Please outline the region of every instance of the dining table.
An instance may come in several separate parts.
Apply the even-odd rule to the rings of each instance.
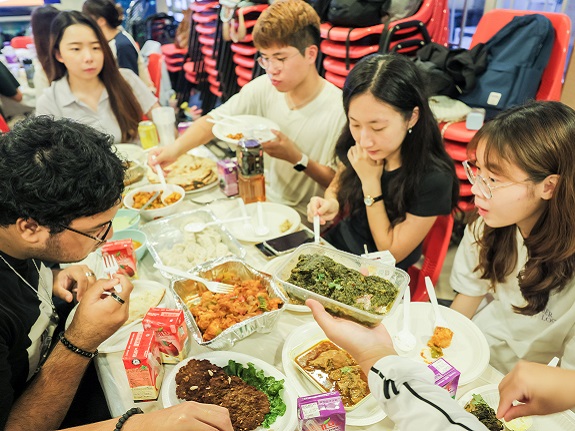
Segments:
[[[286,375],[282,361],[282,350],[285,342],[292,332],[314,320],[311,312],[305,312],[284,310],[280,315],[274,327],[267,333],[256,332],[235,343],[229,350],[233,352],[245,354],[260,359]],[[164,408],[161,397],[154,401],[140,402],[134,403],[122,360],[123,351],[98,354],[95,360],[95,366],[111,413],[115,418],[133,407],[138,407],[147,412]],[[209,209],[218,217],[224,218],[238,202],[233,198],[229,198],[220,191],[219,186],[201,193],[187,195],[181,207],[181,211],[203,208]],[[175,307],[175,302],[169,290],[170,280],[166,279],[154,266],[154,260],[149,251],[138,263],[138,279],[159,282],[167,288],[168,295],[165,301],[168,307]],[[497,384],[504,376],[489,364],[478,378],[458,388],[457,393],[458,397],[474,388],[490,384]],[[256,248],[254,242],[242,242],[246,251],[245,262],[254,268],[264,272],[269,269],[271,261]],[[353,431],[358,430],[385,431],[394,429],[394,424],[387,416],[376,423],[364,426],[346,426],[346,429]],[[212,351],[208,348],[201,346],[190,338],[188,357]],[[204,146],[193,150],[193,154],[214,157]],[[168,375],[174,365],[165,364],[165,375]],[[142,330],[141,324],[133,330]],[[300,228],[308,228],[302,224]],[[298,392],[299,396],[305,395]]]

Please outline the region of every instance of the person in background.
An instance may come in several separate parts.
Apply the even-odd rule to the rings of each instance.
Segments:
[[[472,186],[476,211],[475,218],[468,225],[456,254],[450,279],[451,287],[458,293],[451,307],[473,320],[486,336],[490,349],[490,363],[501,372],[508,373],[520,359],[547,364],[554,356],[561,357],[561,367],[575,369],[575,239],[575,153],[572,146],[575,141],[575,110],[558,102],[536,102],[510,109],[483,125],[468,146],[469,161],[463,163]],[[479,309],[484,298],[488,304]]]
[[[0,61],[0,113],[6,120],[19,115],[25,115],[33,111],[33,107],[29,107],[23,103],[23,93],[19,90],[20,84],[18,81],[6,66]]]
[[[358,62],[347,77],[343,90],[343,105],[348,118],[348,123],[338,140],[335,151],[340,163],[337,175],[322,197],[312,197],[307,210],[308,220],[319,214],[321,224],[334,220],[339,213],[344,218],[325,234],[324,238],[338,249],[357,254],[387,250],[395,257],[398,267],[405,269],[418,261],[421,255],[422,242],[439,215],[450,214],[456,205],[459,187],[452,159],[446,153],[437,124],[430,110],[421,77],[417,69],[409,59],[400,55],[371,55]]]
[[[193,123],[173,145],[151,150],[149,160],[150,165],[160,164],[165,167],[190,149],[206,143],[213,138],[211,119],[222,119],[224,115],[234,115],[249,114],[263,116],[277,123],[280,130],[272,131],[276,138],[262,143],[265,153],[271,157],[265,159],[267,183],[266,196],[269,201],[282,203],[294,207],[303,215],[309,198],[325,189],[334,177],[332,158],[335,142],[345,122],[341,101],[341,91],[318,74],[316,66],[320,40],[320,20],[313,8],[302,0],[279,0],[270,5],[259,17],[253,31],[253,41],[260,53],[259,64],[266,70],[266,74],[251,81],[225,103]]]
[[[116,142],[138,142],[137,128],[144,114],[151,119],[151,110],[159,106],[157,100],[143,82],[129,69],[118,69],[109,47],[100,29],[92,19],[76,11],[60,13],[52,23],[51,28],[48,75],[51,85],[37,101],[36,115],[48,114],[60,118],[65,117],[77,120],[112,135]]]
[[[483,431],[487,429],[476,417],[466,411],[450,396],[448,391],[434,384],[434,374],[424,363],[410,358],[399,357],[394,350],[390,335],[383,324],[370,329],[347,320],[330,316],[319,302],[309,299],[305,302],[311,309],[315,319],[329,339],[352,355],[367,377],[371,393],[377,400],[398,429],[405,431],[449,431],[460,430]],[[498,418],[503,418],[508,421],[523,416],[553,414],[575,406],[575,395],[570,384],[575,382],[575,371],[551,367],[544,365],[525,362],[521,362],[499,383],[500,401],[496,413]],[[515,399],[525,404],[515,405]]]
[[[128,319],[129,299],[133,286],[127,278],[117,275],[110,279],[97,280],[93,272],[84,265],[73,265],[63,269],[49,270],[42,262],[78,262],[98,248],[113,235],[112,220],[118,210],[122,192],[125,166],[113,150],[111,137],[83,124],[66,119],[55,120],[47,116],[30,117],[0,137],[0,367],[0,428],[7,431],[26,430],[45,431],[89,423],[97,418],[96,407],[91,401],[99,389],[97,379],[90,385],[83,379],[93,365],[91,359],[97,355],[97,347],[120,327]],[[138,414],[129,417],[124,427],[106,411],[108,420],[72,429],[91,431],[118,429],[189,431],[202,429],[233,431],[227,409],[216,406],[186,402],[174,407],[144,415]],[[53,303],[53,296],[68,302],[72,301],[72,290],[76,291],[79,305],[70,325],[60,335],[55,330],[59,319]],[[120,294],[114,288],[119,282],[123,286]]]
[[[44,90],[50,86],[46,71],[50,68],[49,67],[50,27],[53,21],[60,11],[51,5],[44,5],[34,9],[31,15],[31,23],[32,31],[37,58],[34,62],[34,87],[37,99],[43,94]]]
[[[110,0],[86,0],[83,5],[82,9],[83,13],[89,16],[97,23],[109,44],[113,54],[117,61],[119,67],[129,69],[139,76],[148,87],[153,87],[149,73],[145,62],[132,36],[121,27],[122,22],[124,18],[122,6]]]

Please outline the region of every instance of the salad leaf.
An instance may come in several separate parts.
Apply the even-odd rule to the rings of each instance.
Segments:
[[[284,387],[284,380],[277,380],[271,376],[265,376],[263,370],[256,369],[252,363],[248,363],[246,367],[232,360],[228,360],[228,365],[223,367],[226,374],[236,376],[240,378],[248,384],[260,390],[266,394],[270,403],[270,412],[266,415],[262,427],[269,428],[275,422],[277,418],[284,415],[286,411],[286,406],[281,396],[281,392]]]

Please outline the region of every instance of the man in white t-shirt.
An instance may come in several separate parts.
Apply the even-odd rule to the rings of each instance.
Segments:
[[[267,156],[265,162],[268,186],[266,193],[268,200],[290,205],[305,216],[307,204],[312,196],[321,194],[334,177],[333,152],[336,141],[346,121],[341,99],[341,91],[319,75],[315,66],[320,44],[319,18],[314,9],[302,0],[278,0],[261,14],[253,31],[253,40],[261,55],[259,62],[266,71],[266,76],[261,76],[246,84],[239,93],[218,108],[193,123],[184,134],[172,146],[151,150],[150,163],[165,166],[190,149],[206,143],[214,137],[210,118],[220,118],[220,114],[237,115],[247,114],[263,116],[277,123],[281,130],[273,132],[277,138],[261,144]]]

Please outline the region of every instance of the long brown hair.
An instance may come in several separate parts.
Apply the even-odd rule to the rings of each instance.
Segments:
[[[87,26],[93,30],[100,44],[104,56],[103,67],[98,76],[106,88],[112,110],[119,124],[124,142],[130,142],[136,138],[138,124],[144,114],[130,86],[120,73],[108,44],[97,24],[90,18],[77,11],[66,11],[60,13],[55,19],[51,26],[50,43],[49,69],[47,72],[50,83],[66,76],[67,70],[64,64],[58,61],[56,57],[64,32],[69,26],[77,24]]]
[[[45,73],[48,74],[49,68],[50,46],[50,31],[51,23],[60,12],[58,9],[50,5],[46,5],[36,8],[31,15],[31,23],[34,43],[38,59]]]
[[[559,176],[553,195],[525,241],[528,252],[528,260],[518,275],[520,290],[527,303],[524,307],[514,307],[515,312],[525,315],[534,315],[544,310],[552,290],[561,291],[575,276],[575,154],[573,147],[575,140],[575,110],[558,102],[535,102],[508,110],[486,124],[475,136],[468,146],[468,150],[472,155],[480,142],[485,145],[485,166],[490,170],[497,173],[498,160],[515,165],[528,174],[528,180],[536,184],[555,174]],[[512,274],[518,260],[518,252],[516,242],[516,225],[497,228],[485,226],[482,235],[479,229],[475,230],[475,238],[480,248],[479,263],[475,270],[479,272],[481,279],[489,280],[492,289]]]

